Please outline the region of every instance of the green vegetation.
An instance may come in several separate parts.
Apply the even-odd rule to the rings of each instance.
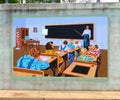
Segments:
[[[5,3],[5,0],[0,0],[0,3]]]
[[[53,2],[60,3],[60,0],[26,0],[26,3],[52,3]]]
[[[40,2],[45,3],[50,3],[55,2],[56,3],[60,3],[60,0],[26,0],[26,3],[42,3]],[[19,3],[21,1],[19,0],[0,0],[0,3],[6,3],[4,2],[13,3]]]
[[[4,2],[8,1],[8,3],[19,3],[19,0],[0,0],[0,3],[6,3]]]

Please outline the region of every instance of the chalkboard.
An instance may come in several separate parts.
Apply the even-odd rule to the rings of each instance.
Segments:
[[[93,23],[88,23],[88,24],[72,24],[58,25],[45,25],[45,29],[48,29],[48,34],[44,37],[46,38],[50,38],[65,39],[83,39],[83,36],[79,35],[83,33],[84,29],[86,29],[86,26],[88,25],[90,30],[91,30],[91,40],[94,40],[94,32],[95,24]]]
[[[88,73],[90,69],[91,68],[87,66],[83,66],[77,65],[73,68],[72,72],[78,73],[81,74],[88,74]]]

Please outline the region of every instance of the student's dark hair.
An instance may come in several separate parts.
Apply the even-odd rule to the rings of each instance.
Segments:
[[[51,43],[52,42],[47,42],[46,46],[45,44],[46,50],[48,50],[53,49]]]
[[[66,41],[62,41],[64,42],[62,43],[67,45],[68,43],[68,41],[64,40]]]
[[[94,47],[98,49],[100,47],[98,45],[94,45],[96,46]]]
[[[53,41],[50,41],[51,44],[53,44]]]

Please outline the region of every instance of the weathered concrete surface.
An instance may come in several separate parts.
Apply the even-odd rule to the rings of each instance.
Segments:
[[[0,5],[0,56],[0,85],[0,89],[31,89],[52,90],[120,90],[120,53],[119,55],[120,49],[120,3],[116,3],[100,4],[99,3],[95,4],[70,4],[72,3],[66,4],[57,4],[51,3],[53,4],[23,4],[25,5],[19,4],[8,4]],[[50,17],[51,16],[108,16],[109,22],[109,26],[108,24],[109,30],[109,48],[108,52],[109,52],[108,56],[108,60],[109,64],[108,69],[109,74],[107,80],[106,78],[102,79],[102,78],[91,79],[71,78],[38,78],[13,78],[11,73],[12,63],[12,55],[13,57],[12,50],[12,29],[13,31],[12,22],[12,18],[16,16],[33,17],[41,17],[46,16]]]

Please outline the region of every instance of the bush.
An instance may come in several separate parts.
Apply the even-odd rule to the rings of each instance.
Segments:
[[[46,3],[50,3],[54,2],[59,3],[61,1],[59,0],[26,0],[26,3],[40,3],[41,2]],[[19,0],[8,0],[8,3],[19,3],[21,1]],[[5,3],[5,0],[0,0],[0,3]]]
[[[9,0],[9,3],[19,3],[19,0]]]
[[[8,0],[8,3],[19,3],[19,0]],[[5,3],[6,0],[0,0],[0,3]]]
[[[0,3],[5,3],[5,0],[0,0]]]

